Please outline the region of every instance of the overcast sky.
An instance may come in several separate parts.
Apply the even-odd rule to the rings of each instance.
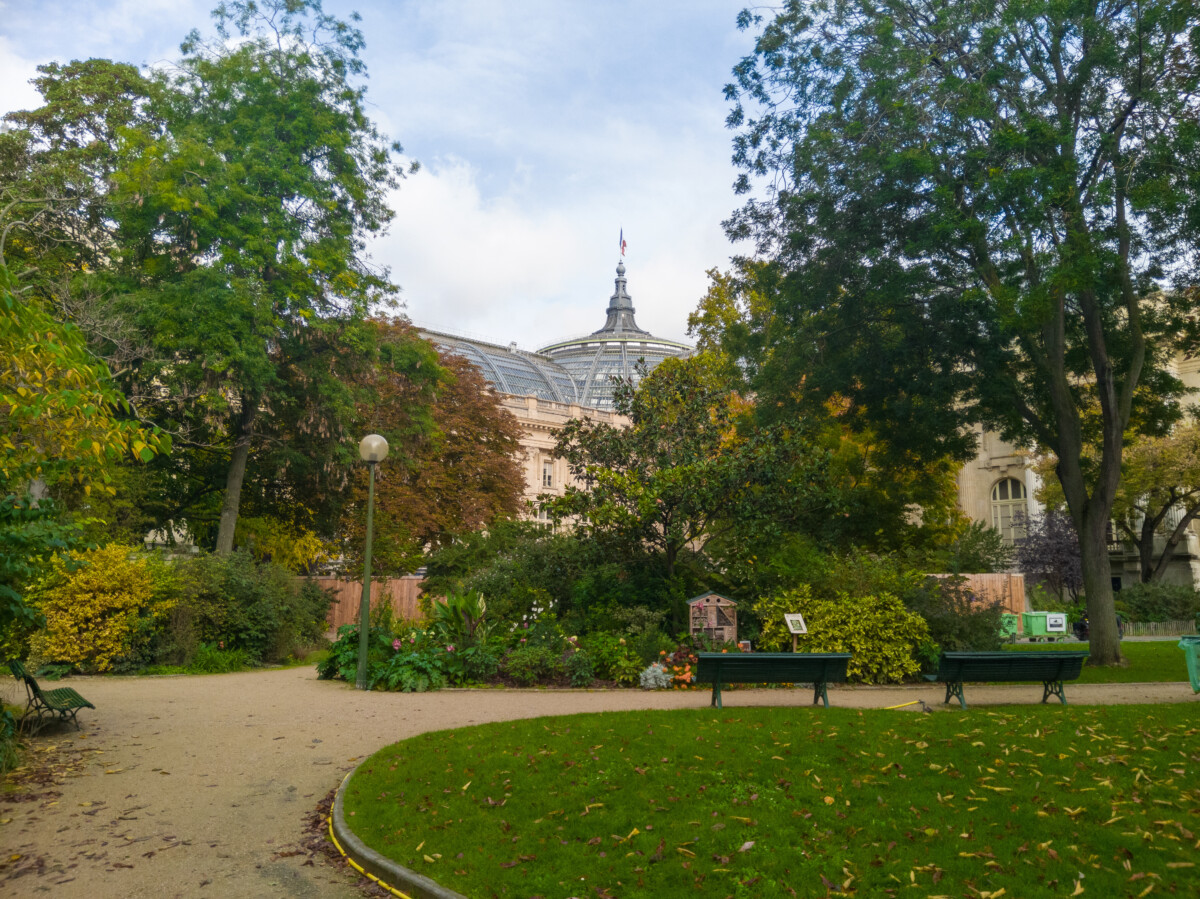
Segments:
[[[705,269],[726,266],[733,251],[719,224],[737,206],[723,88],[735,63],[751,48],[752,36],[736,29],[735,16],[746,0],[645,0],[641,3],[552,0],[430,0],[408,2],[325,0],[326,11],[341,15],[358,10],[367,42],[368,104],[379,126],[423,166],[391,199],[397,214],[388,235],[371,245],[372,261],[388,267],[417,325],[531,348],[601,327],[619,256],[618,233],[624,228],[629,285],[639,325],[664,338],[685,339],[686,318],[706,289]],[[27,83],[40,63],[101,56],[146,66],[175,58],[182,38],[193,26],[209,31],[211,0],[0,0],[0,112],[38,105],[38,95]]]

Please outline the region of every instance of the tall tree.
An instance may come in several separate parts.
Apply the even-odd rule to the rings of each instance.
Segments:
[[[1095,664],[1120,661],[1105,531],[1116,494],[1126,433],[1170,420],[1178,385],[1161,364],[1170,347],[1161,327],[1165,273],[1195,283],[1196,174],[1186,164],[1196,153],[1200,34],[1195,3],[1167,1],[1071,3],[909,0],[792,0],[761,30],[754,51],[735,68],[730,119],[744,193],[759,176],[770,176],[768,197],[750,200],[727,224],[733,238],[754,238],[776,269],[776,330],[764,346],[763,379],[811,401],[839,394],[906,453],[970,452],[967,423],[982,422],[1018,443],[1035,441],[1056,451],[1059,477],[1080,542]],[[1088,440],[1103,448],[1093,470],[1080,460]],[[753,14],[742,13],[743,26],[762,24]]]
[[[516,460],[520,449],[521,426],[503,407],[478,370],[460,356],[439,356],[437,349],[402,319],[376,319],[369,322],[377,335],[379,354],[375,365],[362,369],[359,384],[361,430],[381,433],[394,448],[377,475],[374,549],[375,570],[396,575],[413,572],[427,553],[520,512],[525,479]],[[364,543],[367,476],[360,463],[351,479],[350,498],[341,520],[345,558],[356,564]]]
[[[384,198],[401,173],[392,156],[400,148],[383,140],[366,114],[360,54],[364,39],[357,27],[324,14],[319,0],[238,1],[216,7],[216,42],[206,42],[194,31],[182,45],[183,58],[166,79],[162,135],[135,134],[116,178],[122,213],[119,242],[140,319],[163,349],[163,360],[138,372],[142,388],[190,398],[190,407],[219,423],[220,440],[229,453],[215,549],[230,552],[249,458],[267,423],[294,399],[287,389],[299,384],[311,414],[324,421],[315,428],[331,434],[353,407],[329,357],[310,352],[311,344],[327,341],[321,332],[363,319],[372,304],[389,302],[396,289],[362,259],[365,236],[383,229],[391,215]],[[304,377],[288,377],[286,373],[305,367]]]
[[[752,428],[740,433],[737,426],[749,416],[750,404],[738,396],[732,366],[714,354],[702,354],[685,359],[667,359],[648,374],[642,366],[640,383],[622,379],[614,393],[615,411],[631,419],[627,429],[585,419],[572,419],[557,434],[556,454],[567,461],[574,481],[562,496],[545,498],[544,505],[557,520],[568,520],[586,538],[624,546],[629,556],[648,551],[661,568],[676,626],[684,626],[682,596],[673,588],[680,561],[704,559],[711,540],[745,548],[757,538],[814,518],[829,509],[825,480],[826,453],[811,447],[795,427]]]

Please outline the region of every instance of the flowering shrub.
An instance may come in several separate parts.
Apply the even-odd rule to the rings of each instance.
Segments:
[[[693,667],[698,660],[696,655],[688,649],[682,647],[673,654],[668,655],[664,652],[664,667],[672,677],[672,685],[674,689],[688,689],[692,688]]]

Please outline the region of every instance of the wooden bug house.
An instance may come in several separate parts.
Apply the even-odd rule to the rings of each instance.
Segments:
[[[737,623],[736,602],[712,592],[688,600],[689,610],[690,632],[693,637],[703,634],[715,643],[737,642]]]

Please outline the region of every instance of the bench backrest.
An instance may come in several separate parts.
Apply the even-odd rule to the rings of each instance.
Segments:
[[[939,680],[966,680],[977,679],[989,681],[1059,681],[1077,678],[1081,673],[1083,664],[1088,656],[1088,652],[1019,652],[942,653],[938,675]]]
[[[698,682],[713,682],[719,677],[722,683],[786,683],[819,681],[836,682],[845,681],[847,665],[852,657],[851,653],[700,653],[695,677]]]

